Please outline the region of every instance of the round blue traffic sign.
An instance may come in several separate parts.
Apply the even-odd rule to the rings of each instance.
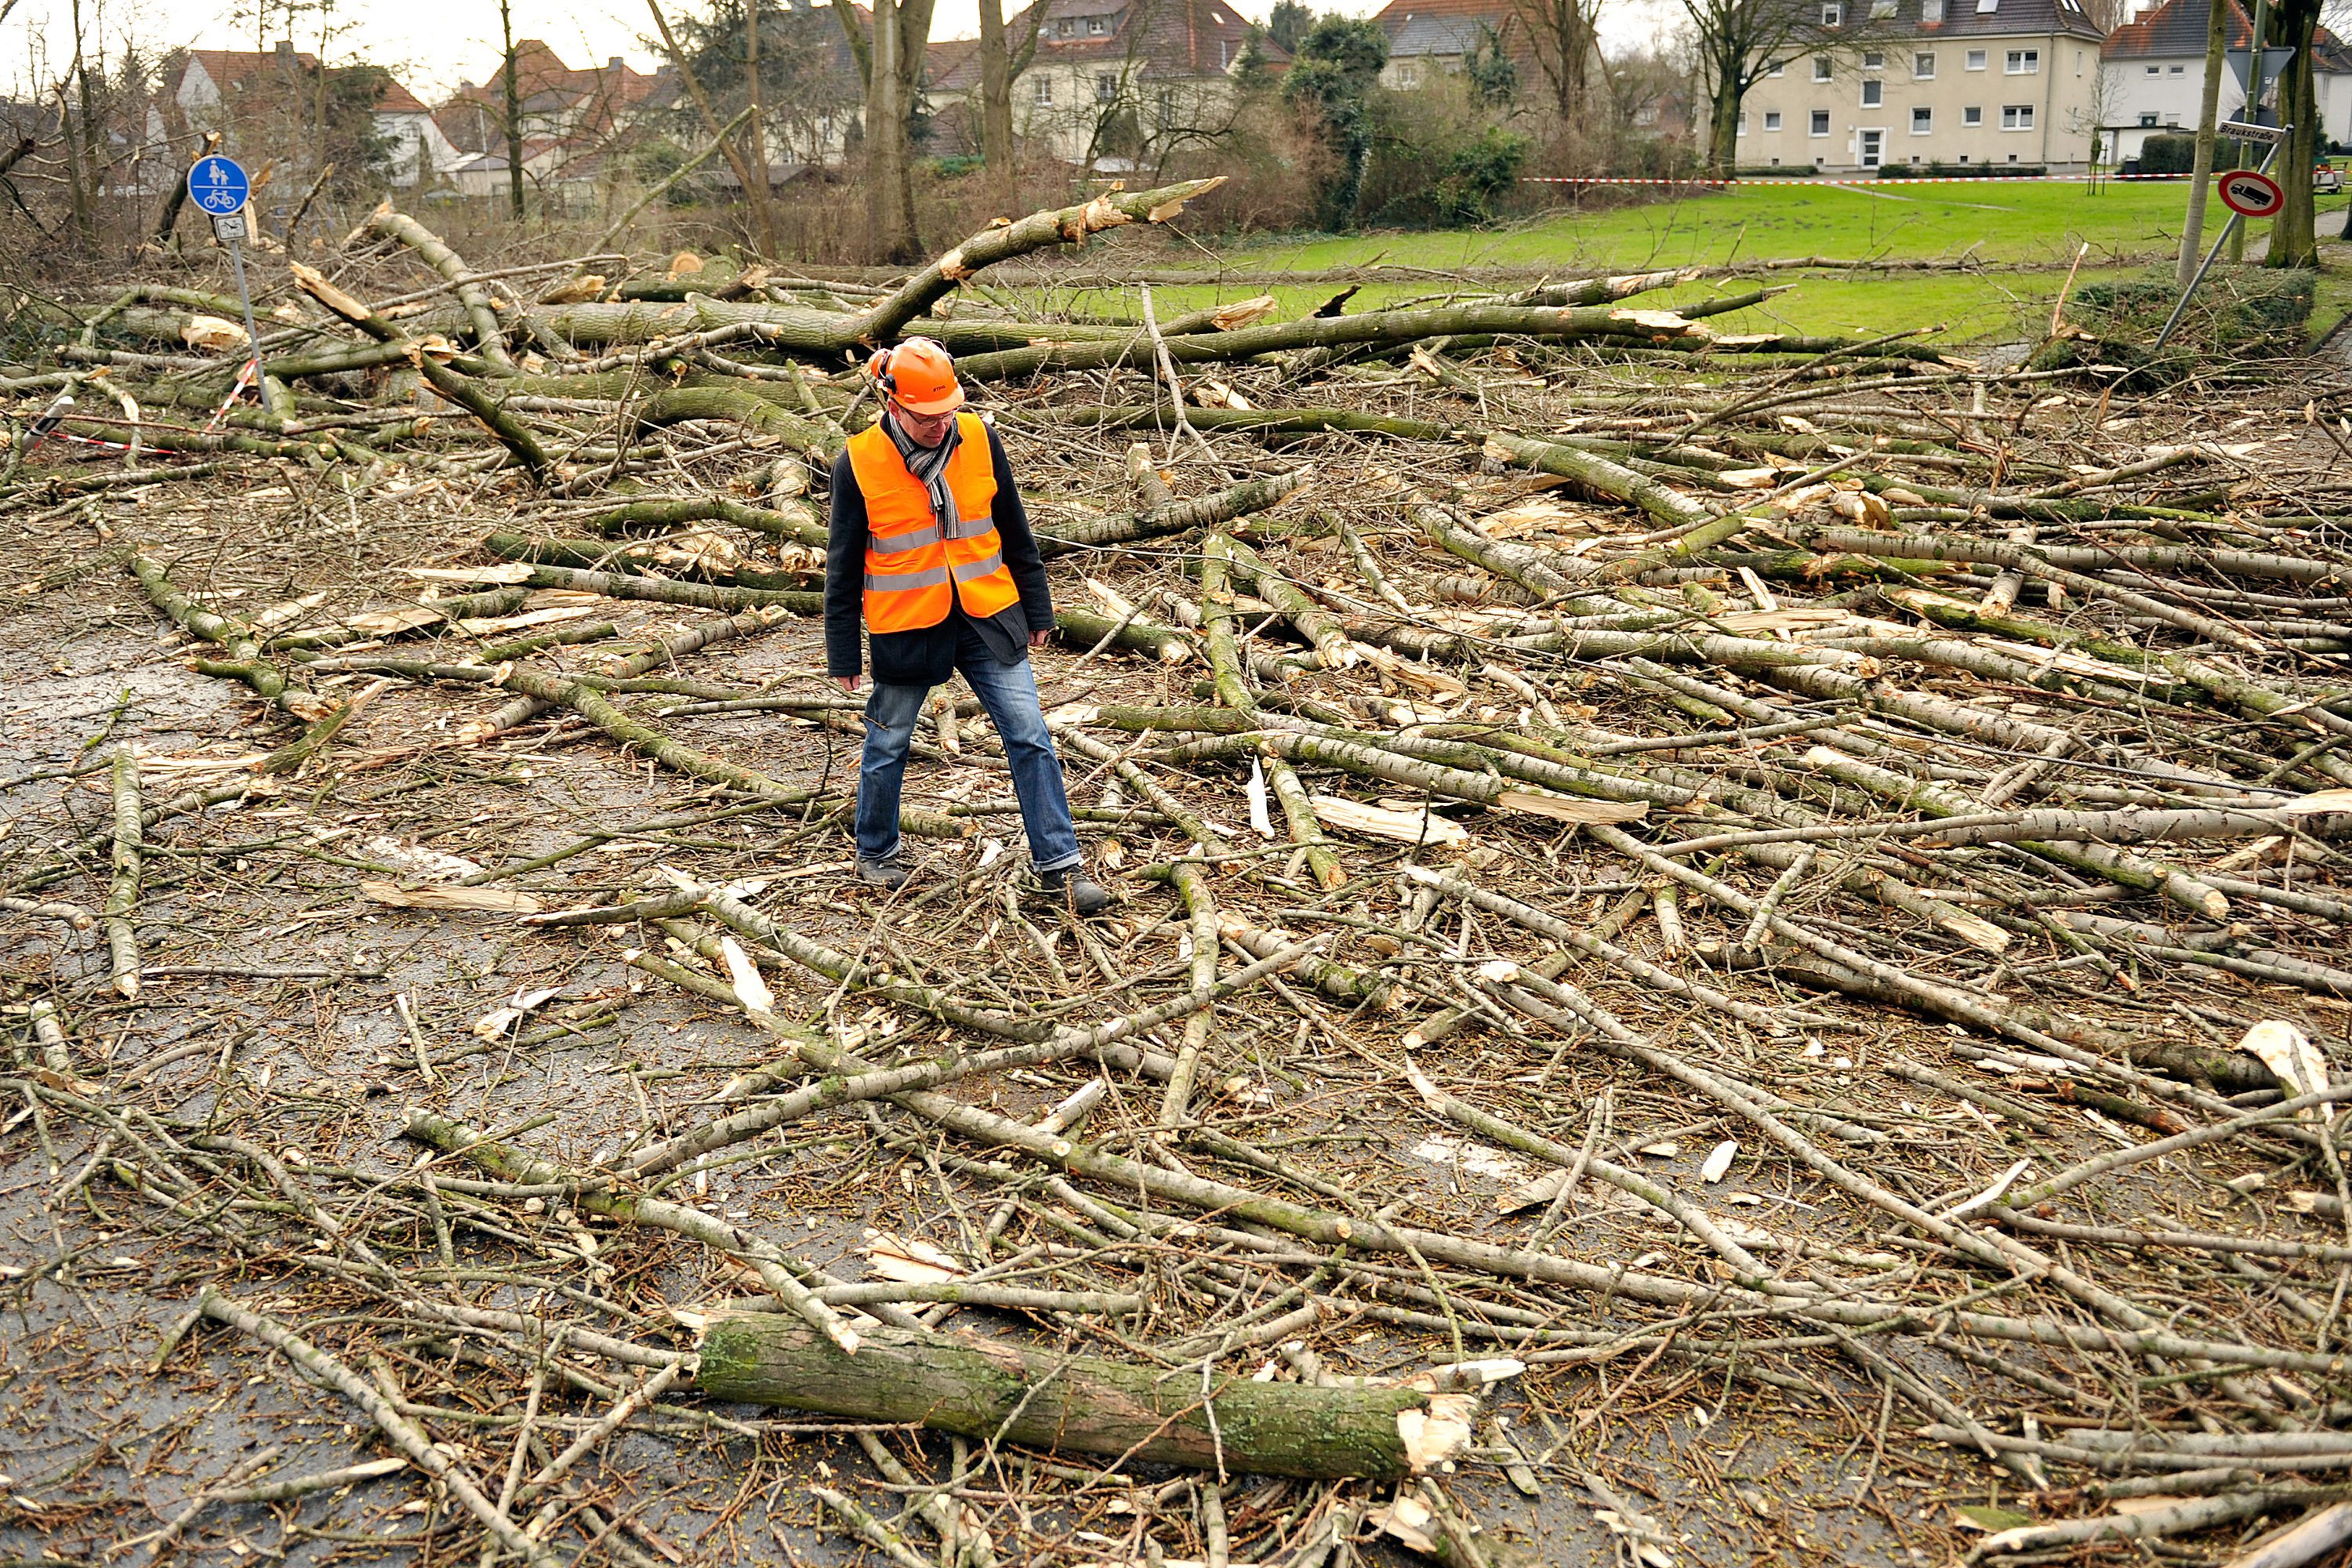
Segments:
[[[215,154],[198,159],[192,166],[186,178],[190,195],[203,211],[215,216],[229,216],[241,211],[247,202],[251,182],[245,169],[232,159]]]

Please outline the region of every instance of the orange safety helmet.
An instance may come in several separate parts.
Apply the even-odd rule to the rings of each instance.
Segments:
[[[895,346],[876,352],[867,364],[867,374],[888,400],[914,414],[930,416],[949,413],[961,406],[966,399],[957,378],[951,355],[939,343],[927,338],[912,337]]]

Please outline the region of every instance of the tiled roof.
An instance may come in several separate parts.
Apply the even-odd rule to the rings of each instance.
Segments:
[[[2200,58],[2206,51],[2209,14],[2203,0],[2167,0],[2167,4],[2116,29],[2107,39],[2104,57],[2110,60],[2161,58]],[[2321,70],[2344,71],[2352,68],[2352,63],[2342,43],[2325,26],[2317,29],[2314,45],[2315,61]],[[2226,24],[2226,47],[2233,51],[2246,50],[2252,33],[2252,18],[2241,0],[2231,0]]]
[[[226,89],[239,86],[259,72],[278,70],[287,58],[273,51],[237,51],[209,49],[191,49],[185,52],[190,61],[201,64],[215,87]],[[294,51],[289,58],[303,73],[318,68],[318,57],[307,52]]]
[[[1465,55],[1476,45],[1482,25],[1505,39],[1526,30],[1508,0],[1394,0],[1373,18],[1387,35],[1391,58]]]
[[[1830,36],[1851,42],[1868,38],[1904,39],[1965,38],[2054,34],[2103,42],[2105,34],[2090,19],[2082,0],[1843,0],[1843,25],[1828,31]],[[1941,20],[1927,20],[1940,9]]]

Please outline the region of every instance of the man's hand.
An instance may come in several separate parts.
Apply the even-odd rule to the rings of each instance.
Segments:
[[[845,694],[855,695],[862,683],[862,675],[853,675],[846,677],[838,677],[835,678]]]
[[[1028,646],[1033,649],[1041,649],[1045,646],[1050,635],[1050,628],[1046,629],[1033,629],[1028,635]]]

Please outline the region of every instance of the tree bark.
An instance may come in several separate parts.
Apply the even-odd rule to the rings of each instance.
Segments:
[[[511,218],[520,225],[526,216],[523,168],[523,141],[510,0],[499,0],[504,51],[501,71],[502,108],[502,130],[509,164],[509,180]]]
[[[758,246],[762,256],[773,257],[777,249],[772,213],[772,191],[769,176],[769,161],[765,139],[763,92],[760,71],[761,0],[746,0],[745,40],[749,107],[746,132],[749,147],[748,162],[755,183],[745,190],[753,218]]]
[[[713,1321],[700,1347],[697,1387],[714,1397],[843,1415],[866,1421],[916,1424],[964,1437],[1229,1472],[1322,1478],[1403,1476],[1415,1469],[1403,1431],[1444,1398],[1405,1389],[1260,1383],[1220,1370],[1204,1378],[1196,1366],[1168,1371],[940,1333],[882,1328],[863,1331],[857,1354],[846,1356],[800,1319],[745,1312]]]
[[[986,172],[990,200],[1001,216],[1009,216],[1018,205],[1017,179],[1011,99],[1013,77],[1005,32],[1002,0],[979,0],[982,116],[982,153]]]
[[[2274,167],[2285,203],[2273,223],[2264,265],[2274,268],[2317,268],[2318,262],[2315,203],[2312,175],[2319,142],[2319,123],[2323,110],[2317,96],[2313,48],[2319,16],[2318,0],[2290,0],[2272,10],[2273,32],[2291,54],[2279,80],[2279,121],[2291,128]]]
[[[2185,291],[2193,278],[2202,256],[2204,221],[2208,206],[2215,159],[2221,83],[2225,63],[2227,31],[2232,0],[2210,0],[2203,83],[2192,171],[2181,244],[2176,268],[2176,286]]]

